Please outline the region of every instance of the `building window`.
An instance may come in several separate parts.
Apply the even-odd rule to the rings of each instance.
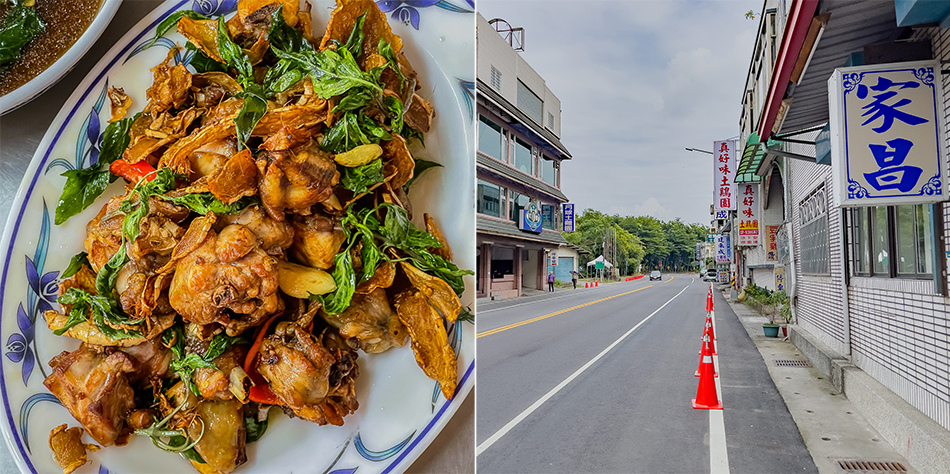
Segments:
[[[490,83],[492,87],[500,92],[501,88],[501,79],[502,75],[500,71],[499,71],[493,66],[491,66],[490,79]]]
[[[519,170],[530,175],[534,175],[533,162],[533,158],[531,150],[531,146],[527,143],[519,139],[516,139],[515,148],[515,157],[514,166]]]
[[[829,244],[827,203],[824,186],[821,186],[799,204],[799,209],[801,236],[800,235],[802,253],[801,258],[802,272],[808,274],[825,275],[829,274]]]
[[[546,183],[551,185],[557,187],[557,164],[555,160],[548,159],[542,158],[541,162],[542,176],[542,180]]]
[[[539,125],[543,124],[543,101],[523,83],[519,79],[517,86],[517,107],[535,121]]]
[[[549,112],[548,115],[548,128],[553,131],[555,128],[554,122],[554,118],[553,114]]]
[[[933,252],[934,238],[931,225],[934,217],[931,205],[900,205],[856,208],[849,211],[851,226],[851,253],[850,258],[853,275],[897,278],[913,278],[928,279],[933,277]]]
[[[527,206],[530,200],[528,196],[510,190],[509,195],[509,219],[517,223],[519,218],[520,212],[523,209]]]
[[[494,217],[502,217],[504,209],[505,188],[496,185],[482,180],[478,180],[477,191],[477,212],[483,214]]]
[[[504,155],[502,153],[502,128],[490,120],[480,115],[479,117],[478,140],[478,150],[500,160],[505,161]]]

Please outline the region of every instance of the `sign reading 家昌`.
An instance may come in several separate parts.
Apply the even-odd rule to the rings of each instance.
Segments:
[[[558,260],[557,253],[553,251],[550,254],[550,260],[549,265],[552,266],[557,266],[558,264]]]
[[[525,207],[519,211],[519,229],[525,231],[536,233],[542,233],[542,218],[540,206],[534,201],[530,201]]]
[[[758,184],[752,184],[744,183],[738,185],[738,194],[737,199],[739,208],[738,217],[738,229],[739,239],[738,245],[743,246],[757,246],[759,242],[758,194]]]
[[[940,63],[936,61],[923,61],[842,68],[836,69],[829,81],[829,107],[831,120],[832,161],[836,162],[834,170],[838,197],[842,206],[846,207],[939,202],[947,199],[947,180],[943,173],[946,168],[946,157],[943,150],[942,83],[940,76]]]
[[[570,203],[562,204],[562,232],[575,232],[575,223],[574,204]]]
[[[736,209],[736,184],[734,184],[736,167],[735,160],[735,142],[731,140],[725,141],[715,141],[713,147],[714,161],[713,159],[714,169],[714,190],[713,201],[717,219],[721,218],[725,218],[725,211]]]
[[[716,263],[731,263],[731,255],[730,234],[716,234]]]

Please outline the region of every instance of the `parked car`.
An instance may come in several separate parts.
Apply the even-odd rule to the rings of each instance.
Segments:
[[[703,276],[703,280],[706,281],[716,281],[717,279],[717,270],[712,268],[708,269],[707,269]]]
[[[653,271],[652,271],[649,278],[651,281],[656,280],[662,280],[662,275],[660,271],[656,270],[655,270]]]

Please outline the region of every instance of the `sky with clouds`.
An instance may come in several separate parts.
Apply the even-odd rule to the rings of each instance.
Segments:
[[[708,224],[712,192],[712,155],[684,150],[688,147],[711,150],[713,141],[737,136],[742,96],[763,0],[573,0],[477,0],[477,8],[486,19],[503,18],[513,26],[525,28],[525,51],[521,53],[562,102],[561,139],[574,158],[562,164],[561,189],[579,209],[593,208],[613,215],[649,215],[665,220],[679,218],[688,223]],[[749,9],[756,13],[755,20],[744,18]]]

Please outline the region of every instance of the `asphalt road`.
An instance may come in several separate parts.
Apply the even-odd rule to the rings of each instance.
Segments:
[[[662,282],[640,280],[603,285],[595,289],[559,290],[554,294],[478,305],[477,427],[477,472],[663,472],[704,473],[714,470],[757,473],[816,472],[815,466],[752,341],[719,294],[716,319],[723,412],[692,409],[699,379],[695,377],[705,315],[705,299],[709,284],[690,274],[665,275]]]

